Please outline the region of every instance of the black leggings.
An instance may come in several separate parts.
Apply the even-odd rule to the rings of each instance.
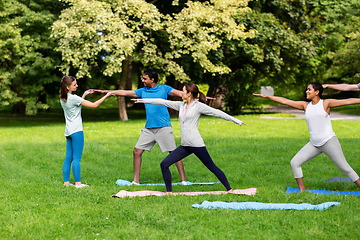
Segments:
[[[215,165],[210,156],[205,146],[203,147],[197,147],[179,146],[164,159],[160,164],[167,192],[172,192],[172,182],[171,173],[169,169],[170,166],[191,154],[194,153],[211,172],[215,174],[215,175],[228,191],[231,189],[230,185],[224,173]]]

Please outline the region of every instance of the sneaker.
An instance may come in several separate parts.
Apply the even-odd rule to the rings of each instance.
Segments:
[[[182,181],[182,185],[188,185],[187,181]]]
[[[81,184],[79,185],[75,185],[76,189],[77,188],[89,187],[90,186],[85,184]]]
[[[131,181],[133,182],[128,185],[129,186],[133,185],[140,186],[140,183],[135,183],[137,182]]]
[[[71,186],[75,186],[76,185],[69,183],[71,184],[65,184],[63,185],[67,187]]]

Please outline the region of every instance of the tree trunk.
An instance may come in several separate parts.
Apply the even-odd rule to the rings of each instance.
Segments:
[[[20,101],[21,102],[18,102],[13,105],[12,114],[24,114],[26,109],[26,107],[25,103],[24,103]]]
[[[174,88],[175,89],[182,91],[182,89],[185,84],[186,83],[182,83],[176,80],[174,75],[171,74],[171,75],[166,78],[166,84]],[[170,108],[168,108],[170,116],[173,117],[178,117],[178,111],[174,110]],[[176,101],[180,101],[183,99],[180,97],[171,96],[170,99]]]
[[[119,86],[119,90],[125,90],[128,77],[129,67],[130,61],[130,57],[127,57],[122,63],[122,71],[121,73]],[[126,106],[125,97],[119,96],[118,97],[118,101],[119,115],[119,119],[122,121],[128,121],[127,111],[126,110]]]
[[[213,90],[212,97],[216,98],[215,100],[211,100],[209,104],[211,107],[219,109],[223,109],[225,105],[225,101],[226,97],[229,92],[229,91],[224,85],[220,85],[215,89],[211,89]]]
[[[229,91],[224,85],[220,84],[219,85],[220,80],[218,76],[215,76],[213,79],[213,83],[211,84],[209,84],[209,89],[206,96],[215,98],[217,99],[208,101],[209,102],[208,105],[214,108],[221,109],[223,109],[225,104],[225,99]]]

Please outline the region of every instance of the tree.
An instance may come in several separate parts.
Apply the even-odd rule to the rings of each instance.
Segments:
[[[234,18],[238,25],[246,26],[245,32],[248,29],[256,29],[255,37],[243,39],[232,39],[222,38],[222,46],[209,52],[208,59],[218,65],[226,66],[231,71],[221,74],[201,73],[201,66],[192,64],[188,64],[186,70],[193,79],[196,75],[200,82],[204,82],[209,84],[209,88],[208,95],[218,98],[222,95],[226,96],[225,101],[227,106],[233,111],[240,111],[242,107],[251,105],[253,97],[252,93],[258,89],[263,85],[287,86],[290,84],[300,84],[305,80],[299,77],[309,60],[317,53],[313,41],[317,29],[313,30],[308,15],[307,3],[298,1],[285,1],[277,0],[273,1],[253,1],[248,4],[253,10]]]
[[[360,60],[359,52],[360,46],[359,41],[360,33],[359,29],[360,17],[360,2],[351,0],[340,1],[340,0],[323,1],[313,0],[312,2],[313,10],[311,13],[314,22],[318,25],[320,30],[326,37],[319,41],[318,48],[319,53],[315,60],[318,64],[317,78],[322,82],[347,83],[358,83],[360,80],[360,72],[359,74]]]
[[[224,64],[215,64],[209,60],[208,56],[210,52],[220,48],[223,38],[230,39],[240,39],[254,36],[255,30],[245,31],[245,26],[236,22],[233,17],[239,17],[251,10],[247,6],[248,0],[232,0],[196,2],[188,1],[183,9],[178,13],[167,15],[161,14],[154,5],[142,0],[122,1],[108,0],[104,1],[66,0],[71,6],[62,12],[60,19],[53,24],[53,38],[59,41],[58,50],[62,53],[63,59],[62,71],[66,73],[71,66],[78,69],[76,77],[91,76],[89,69],[98,68],[105,76],[125,71],[127,61],[138,62],[145,66],[151,66],[159,69],[167,76],[172,75],[176,80],[183,82],[191,80],[181,64],[181,58],[189,58],[195,63],[199,64],[203,72],[222,74],[232,71]],[[120,115],[122,120],[126,120],[126,117]],[[104,62],[102,69],[99,62]],[[124,79],[120,79],[120,87]],[[177,1],[172,1],[175,6]],[[121,108],[125,109],[124,103]]]
[[[35,115],[38,109],[45,109],[49,106],[40,101],[46,92],[46,87],[50,84],[58,80],[57,72],[55,66],[59,64],[60,56],[52,50],[56,44],[48,38],[51,32],[49,28],[56,19],[63,5],[55,0],[29,1],[23,0],[4,0],[0,2],[0,106],[5,106],[13,104],[13,113],[24,112],[28,115]]]

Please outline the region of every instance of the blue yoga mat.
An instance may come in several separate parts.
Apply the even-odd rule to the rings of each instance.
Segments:
[[[287,210],[291,209],[298,210],[325,210],[332,206],[340,205],[340,202],[326,202],[321,204],[315,205],[310,204],[306,203],[299,204],[289,203],[270,203],[248,202],[230,202],[230,203],[218,201],[212,202],[207,201],[203,201],[202,204],[193,204],[192,207],[200,208],[205,209],[215,209],[219,208],[224,209],[229,209],[242,210],[251,209],[255,210],[268,209]]]
[[[325,182],[348,182],[352,183],[353,182],[350,178],[346,178],[340,177],[335,176],[334,178],[325,180]]]
[[[195,183],[187,181],[187,185],[212,185],[218,183],[220,182],[201,182]],[[131,184],[131,182],[126,180],[118,179],[116,182],[117,185],[123,186],[127,186]],[[165,183],[148,183],[146,184],[139,184],[142,186],[165,186]],[[180,182],[175,182],[177,183],[172,183],[172,185],[182,185],[182,183]]]
[[[322,190],[305,190],[312,193],[320,194],[331,195],[329,194],[342,195],[351,195],[360,196],[360,192],[341,191],[336,191]],[[301,191],[297,188],[288,187],[286,191],[286,193],[298,193]]]

